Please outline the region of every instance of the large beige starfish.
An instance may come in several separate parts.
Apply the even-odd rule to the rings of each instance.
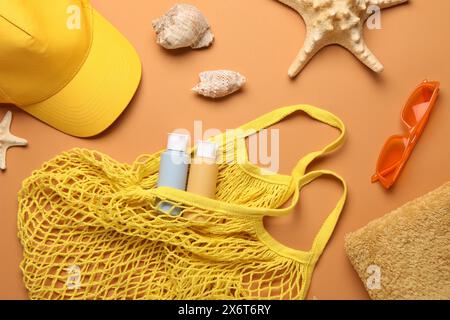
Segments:
[[[409,1],[407,0],[278,0],[297,11],[301,15],[305,22],[307,30],[307,34],[304,45],[289,70],[289,76],[293,78],[299,74],[304,67],[319,50],[328,45],[337,44],[346,48],[350,51],[363,63],[375,72],[381,72],[385,68],[368,48],[363,39],[363,30],[364,24],[371,14],[368,10],[371,6],[377,6],[382,9],[394,6]]]
[[[9,110],[0,123],[0,169],[5,171],[6,167],[6,155],[7,151],[10,147],[19,146],[27,146],[27,141],[21,138],[15,136],[10,133],[10,129],[12,118],[12,114]]]

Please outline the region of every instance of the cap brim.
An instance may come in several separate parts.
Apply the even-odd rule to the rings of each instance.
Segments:
[[[22,107],[23,110],[60,131],[78,137],[89,137],[99,134],[110,126],[119,116],[128,105],[135,93],[139,85],[141,77],[141,65],[140,60],[135,50],[125,37],[118,31],[104,18],[94,10],[93,15],[93,38],[91,47],[87,57],[76,76],[59,92],[50,98],[37,104]]]

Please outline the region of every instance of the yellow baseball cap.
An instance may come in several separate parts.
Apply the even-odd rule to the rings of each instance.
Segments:
[[[102,132],[113,123],[129,103],[136,91],[141,78],[141,64],[135,49],[115,28],[93,9],[88,0],[8,0],[0,2],[0,103],[11,103],[53,127],[70,135],[81,137],[90,137]]]

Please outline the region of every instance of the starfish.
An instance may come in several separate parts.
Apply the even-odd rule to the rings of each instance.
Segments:
[[[366,45],[363,38],[363,28],[365,22],[373,12],[368,12],[371,6],[377,6],[380,10],[407,2],[409,0],[277,0],[297,11],[302,17],[305,22],[307,30],[307,34],[304,45],[289,70],[289,76],[293,78],[297,76],[314,55],[324,47],[330,45],[337,44],[347,49],[355,55],[361,62],[374,71],[378,73],[382,72],[384,67]]]
[[[10,133],[10,129],[12,118],[12,114],[9,110],[0,123],[0,169],[5,171],[6,167],[6,154],[7,150],[11,147],[20,146],[27,146],[27,141],[21,138],[15,136]]]

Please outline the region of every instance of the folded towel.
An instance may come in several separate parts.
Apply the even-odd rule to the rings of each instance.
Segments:
[[[345,242],[345,249],[351,262],[367,289],[371,299],[450,299],[450,182],[438,189],[426,195],[411,202],[355,232],[347,235]]]

